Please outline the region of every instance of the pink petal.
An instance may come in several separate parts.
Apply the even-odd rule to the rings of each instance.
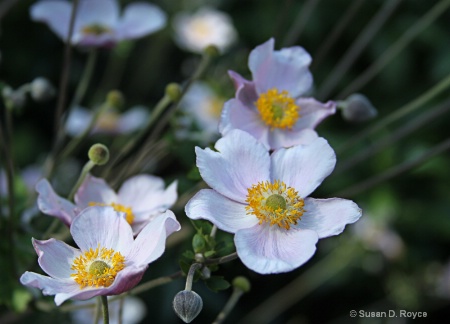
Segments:
[[[36,240],[33,237],[32,242],[38,256],[38,262],[41,268],[49,275],[54,278],[64,280],[72,280],[70,276],[73,272],[71,268],[73,260],[80,255],[80,251],[72,247],[61,241],[56,240],[52,238],[44,241]]]
[[[82,208],[88,207],[90,202],[109,204],[118,202],[118,198],[116,194],[103,179],[94,177],[88,174],[87,176],[75,195],[75,200],[76,204]]]
[[[229,199],[225,197],[213,190],[209,189],[202,189],[186,204],[185,210],[188,217],[192,219],[204,219],[208,220],[222,230],[232,233],[236,233],[238,230],[251,227],[258,223],[258,219],[254,216],[246,214],[245,205]]]
[[[76,20],[74,28],[77,31],[82,28],[94,24],[99,25],[113,29],[115,28],[118,22],[119,14],[119,8],[117,0],[79,0],[78,11],[76,16]]]
[[[140,129],[145,126],[149,114],[148,110],[140,107],[136,107],[129,110],[122,114],[118,122],[118,132],[123,134],[127,134]]]
[[[271,226],[265,224],[259,225],[259,224],[250,228],[239,230],[235,236],[235,243],[238,255],[242,262],[250,269],[261,274],[279,273],[291,271],[302,265],[312,257],[316,249],[315,245],[319,239],[316,232],[309,230],[289,229],[291,230],[280,229],[277,225]]]
[[[270,161],[269,154],[262,144],[249,134],[239,130],[232,130],[227,134],[216,142],[215,147],[218,153],[208,148],[202,150],[196,146],[197,163],[201,176],[209,186],[228,198],[245,204],[246,195],[248,194],[248,190],[252,185],[269,179],[269,173]]]
[[[154,32],[164,27],[166,23],[166,14],[157,6],[147,3],[132,3],[127,6],[117,28],[117,36],[119,40],[128,39],[139,38]]]
[[[30,9],[30,13],[32,20],[46,23],[53,32],[58,35],[64,42],[67,38],[69,27],[69,23],[71,14],[72,6],[68,1],[54,0],[49,0],[47,1],[41,1],[36,3],[32,5]]]
[[[269,138],[268,140],[270,148],[275,150],[279,148],[285,148],[290,147],[296,145],[305,145],[311,143],[318,138],[318,134],[314,130],[310,129],[304,129],[296,131],[295,130],[273,129],[269,134]]]
[[[296,146],[286,149],[280,149],[275,151],[271,157],[271,177],[272,181],[277,180],[281,180],[288,186],[292,187],[299,192],[300,197],[305,198],[318,187],[327,176],[333,171],[336,161],[335,153],[324,138],[319,138],[309,144]]]
[[[322,120],[330,115],[334,114],[336,110],[336,104],[332,101],[328,101],[327,103],[323,104],[312,98],[299,98],[296,102],[300,107],[300,117],[294,126],[294,130],[310,129],[314,129]]]
[[[320,238],[324,238],[342,233],[346,225],[356,222],[361,217],[362,213],[361,209],[352,201],[350,200],[336,198],[328,199],[319,199],[307,198],[305,201],[305,205],[304,209],[306,210],[298,224],[298,228],[304,229],[308,229],[316,231]]]
[[[41,179],[36,185],[36,190],[38,193],[37,203],[40,210],[45,214],[57,217],[69,227],[71,223],[76,214],[76,206],[69,201],[57,195],[54,191],[49,182],[45,179]]]

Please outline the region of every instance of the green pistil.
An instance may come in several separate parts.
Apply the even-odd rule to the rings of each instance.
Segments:
[[[284,115],[284,111],[283,106],[275,104],[272,105],[273,118],[274,120],[278,120],[282,119]]]
[[[98,36],[99,35],[110,32],[111,31],[109,28],[99,24],[91,24],[93,25],[89,25],[82,28],[82,32],[86,34],[90,34]]]
[[[269,196],[266,201],[266,206],[270,207],[273,210],[277,210],[281,208],[281,209],[285,210],[286,208],[286,201],[284,197],[278,194],[274,194],[270,196]]]
[[[95,261],[90,265],[89,269],[89,273],[92,275],[98,276],[103,274],[105,271],[105,269],[109,269],[110,267],[108,264],[102,261]]]

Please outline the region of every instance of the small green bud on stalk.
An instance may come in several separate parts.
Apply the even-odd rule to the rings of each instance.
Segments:
[[[92,146],[91,147],[88,152],[88,156],[91,161],[96,165],[103,165],[107,163],[109,159],[109,151],[107,147],[105,145],[97,143]]]
[[[237,288],[244,292],[245,293],[249,292],[251,288],[251,285],[248,279],[242,276],[237,276],[239,277],[234,278],[232,282],[233,287]]]
[[[216,45],[209,45],[204,49],[204,53],[209,56],[212,57],[216,57],[220,55],[220,52]]]
[[[106,104],[110,107],[120,110],[123,108],[125,101],[125,100],[122,93],[120,91],[116,90],[109,91],[106,97]]]
[[[177,102],[180,100],[182,92],[180,85],[176,83],[169,83],[166,87],[165,92],[172,102]]]

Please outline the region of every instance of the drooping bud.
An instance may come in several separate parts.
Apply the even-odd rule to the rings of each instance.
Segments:
[[[91,147],[88,152],[88,156],[89,158],[94,164],[99,165],[103,165],[107,163],[109,159],[109,151],[107,147],[105,145],[97,143],[92,146]]]
[[[246,293],[250,291],[251,285],[248,279],[242,276],[237,276],[239,277],[234,278],[232,282],[233,287],[237,288]]]
[[[204,49],[204,53],[209,56],[212,57],[216,57],[220,55],[220,52],[217,46],[213,45],[209,45]]]
[[[354,123],[363,122],[369,120],[373,118],[377,115],[377,111],[367,97],[361,94],[353,94],[344,101],[338,103],[338,107],[342,110],[342,115],[344,119],[350,122],[356,122]]]
[[[53,86],[47,79],[42,77],[38,77],[33,80],[30,84],[30,95],[32,99],[38,102],[44,102],[49,100],[53,98],[54,97],[56,92]]]
[[[169,83],[166,87],[165,91],[166,95],[170,98],[172,102],[176,102],[180,100],[182,91],[180,85],[176,83]]]
[[[111,107],[121,110],[124,105],[125,101],[123,95],[120,91],[116,90],[111,90],[113,91],[109,91],[106,97],[106,102],[109,107]]]
[[[174,297],[173,304],[173,308],[175,312],[185,323],[189,323],[196,318],[202,309],[203,303],[201,297],[193,291],[182,290]]]

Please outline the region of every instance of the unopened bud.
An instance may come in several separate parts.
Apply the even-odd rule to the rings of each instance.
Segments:
[[[377,111],[370,101],[369,101],[367,97],[361,94],[353,94],[344,101],[340,103],[340,107],[342,110],[342,115],[344,119],[350,122],[363,122],[369,120],[373,118],[377,115]]]
[[[124,106],[124,102],[125,102],[123,95],[120,91],[116,90],[109,91],[106,97],[106,102],[108,105],[109,106],[115,108],[119,110]]]
[[[33,80],[30,84],[30,95],[32,99],[38,102],[43,102],[47,101],[51,99],[55,96],[55,90],[53,86],[47,79],[42,77],[38,77]]]
[[[180,100],[182,91],[180,85],[176,83],[171,83],[167,85],[165,91],[166,95],[174,102],[176,102]]]
[[[246,293],[250,291],[251,285],[248,279],[242,276],[237,276],[239,277],[234,278],[232,282],[233,287],[237,288],[241,290]]]
[[[202,309],[203,303],[201,297],[193,291],[182,290],[174,297],[173,304],[173,308],[175,312],[185,323],[189,323],[196,318]]]
[[[105,145],[96,143],[92,146],[91,147],[88,152],[88,156],[89,158],[94,164],[99,165],[103,165],[107,163],[109,159],[109,151],[107,147]]]
[[[212,57],[216,57],[220,55],[220,52],[217,46],[213,45],[209,45],[204,49],[204,53],[209,56]]]

